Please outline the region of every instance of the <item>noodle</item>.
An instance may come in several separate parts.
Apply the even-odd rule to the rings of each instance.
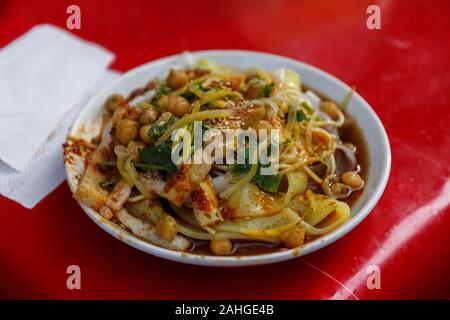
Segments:
[[[132,186],[134,185],[133,180],[133,179],[129,174],[125,168],[125,159],[120,157],[118,157],[117,160],[116,165],[119,172],[122,177],[127,183],[128,185]]]
[[[132,162],[134,157],[130,156],[125,162],[125,166],[124,168],[128,177],[129,177],[132,183],[139,191],[145,197],[149,197],[150,195],[149,191],[147,189],[140,180],[139,175],[134,166]]]
[[[223,192],[220,195],[221,198],[228,198],[236,192],[240,190],[241,188],[252,180],[256,173],[258,168],[258,163],[253,163],[255,164],[252,164],[250,169],[248,173],[238,182],[234,184]]]

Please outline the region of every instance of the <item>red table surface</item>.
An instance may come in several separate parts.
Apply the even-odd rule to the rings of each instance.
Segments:
[[[4,46],[37,24],[51,23],[65,28],[67,5],[75,3],[81,7],[81,29],[72,33],[104,46],[118,55],[112,67],[123,72],[153,59],[187,50],[226,48],[257,50],[288,56],[316,66],[357,87],[358,92],[369,102],[384,123],[390,139],[393,159],[389,183],[379,203],[369,216],[353,231],[328,247],[302,258],[272,265],[234,269],[209,268],[178,264],[160,259],[131,248],[101,230],[81,210],[64,183],[30,211],[5,198],[0,198],[2,230],[0,234],[0,298],[91,299],[95,298],[182,299],[216,298],[239,299],[337,299],[449,298],[450,286],[449,228],[450,224],[450,139],[449,130],[450,80],[449,1],[182,1],[5,1],[0,1],[0,46]],[[369,30],[366,26],[366,7],[374,3],[381,6],[381,30]],[[73,263],[81,268],[81,290],[68,290],[66,268]],[[381,289],[367,289],[367,267],[376,264],[381,269]]]

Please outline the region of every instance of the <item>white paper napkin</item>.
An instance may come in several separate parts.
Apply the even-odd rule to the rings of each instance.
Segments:
[[[75,106],[65,113],[44,143],[32,157],[28,164],[22,172],[17,171],[5,163],[0,162],[0,194],[1,194],[19,203],[27,208],[32,208],[42,199],[59,185],[65,178],[65,172],[63,160],[63,150],[62,145],[65,141],[68,132],[68,128],[80,110],[91,96],[118,77],[119,73],[112,71],[105,71],[99,80],[79,102]]]
[[[25,170],[34,154],[43,144],[64,114],[78,102],[96,83],[114,58],[112,53],[97,45],[85,41],[63,30],[50,25],[40,25],[32,29],[27,33],[0,50],[0,159],[13,168],[20,171]]]
[[[90,97],[118,76],[116,72],[108,71],[107,67],[115,56],[100,46],[85,41],[59,28],[49,25],[40,25],[32,29],[27,33],[0,50],[0,114],[0,193],[28,208],[32,208],[65,179],[62,144],[65,140],[68,128],[76,115]]]

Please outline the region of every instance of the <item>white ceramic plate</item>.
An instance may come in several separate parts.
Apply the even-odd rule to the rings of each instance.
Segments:
[[[175,261],[185,263],[209,266],[243,266],[267,264],[291,259],[311,253],[332,243],[349,232],[367,216],[377,203],[387,183],[391,164],[391,156],[388,138],[383,126],[376,114],[366,101],[356,93],[352,98],[347,110],[350,115],[356,119],[359,126],[362,130],[368,148],[368,174],[364,191],[352,208],[352,218],[335,230],[307,244],[299,251],[295,249],[272,253],[258,255],[237,257],[229,256],[207,256],[176,252],[153,245],[138,238],[114,224],[101,217],[96,211],[81,204],[81,208],[85,211],[87,215],[109,234],[133,247],[156,256]],[[300,73],[303,84],[335,101],[341,101],[349,91],[350,87],[327,73],[307,64],[291,59],[270,54],[246,51],[230,50],[215,50],[190,53],[188,58],[204,57],[209,58],[221,63],[235,66],[239,68],[247,68],[257,65],[270,71],[282,67],[290,68]],[[182,67],[187,55],[176,55],[147,63],[126,73],[93,97],[85,106],[69,130],[69,134],[89,141],[98,134],[103,112],[103,103],[108,96],[113,93],[119,93],[126,95],[134,89],[144,85],[152,78],[165,76],[170,67]],[[83,158],[66,165],[67,181],[73,193],[76,189],[79,178],[84,171]]]

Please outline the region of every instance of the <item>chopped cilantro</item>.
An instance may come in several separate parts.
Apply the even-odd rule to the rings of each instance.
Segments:
[[[308,114],[301,110],[297,110],[296,115],[296,119],[299,123],[300,122],[304,120],[308,120],[309,118]],[[287,119],[289,115],[289,112],[285,113],[285,118]],[[310,108],[306,103],[305,105],[309,108]],[[288,108],[290,109],[293,107],[291,106]],[[303,107],[303,104],[302,105]]]
[[[139,149],[140,167],[144,169],[156,168],[167,172],[168,173],[172,173],[177,170],[177,166],[172,162],[171,155],[172,150],[171,145],[172,143],[170,139],[159,145],[151,145],[145,148]],[[167,129],[177,121],[176,117],[173,116],[165,122],[159,121],[152,125],[149,130],[149,136],[152,141],[157,141],[164,133]]]
[[[173,89],[171,87],[161,84],[163,85],[159,85],[155,90],[155,94],[160,96],[163,95],[167,95],[173,92]]]
[[[250,166],[252,166],[248,163],[243,163],[245,164],[231,164],[229,170],[230,171],[232,175],[236,176],[246,172],[250,170]]]
[[[139,157],[141,162],[145,163],[150,165],[161,166],[162,170],[168,173],[172,173],[177,170],[177,166],[172,162],[171,155],[172,150],[171,147],[171,142],[172,141],[168,140],[161,145],[155,146],[157,145],[152,145],[139,150]]]
[[[173,89],[166,85],[162,84],[155,88],[155,94],[151,101],[152,104],[157,104],[162,95],[167,95],[173,92]]]
[[[281,182],[282,176],[280,175],[261,175],[260,170],[260,168],[254,178],[254,180],[256,183],[262,190],[273,193],[278,193]]]
[[[305,120],[309,119],[308,118],[308,116],[304,114],[306,113],[302,112],[304,111],[298,110],[296,114],[296,118],[298,122]]]
[[[173,116],[169,118],[167,122],[165,122],[159,121],[152,125],[149,130],[149,136],[151,141],[155,141],[159,139],[164,133],[168,127],[169,127],[176,122],[177,118]]]
[[[209,126],[204,123],[204,121],[202,121],[202,137],[203,135],[206,131],[207,131],[211,129]]]
[[[166,128],[165,124],[156,123],[150,127],[148,134],[150,138],[151,141],[155,141],[158,140],[159,137],[162,136]]]
[[[268,167],[268,165],[259,164],[256,175],[252,180],[263,190],[269,192],[274,193],[278,192],[280,187],[282,176],[280,175],[261,175],[261,167]],[[229,165],[229,171],[232,175],[236,176],[248,172],[250,169],[251,165],[248,160],[249,159],[248,152],[248,147],[246,150],[246,159],[244,164],[235,164]]]
[[[229,171],[230,171],[232,175],[237,176],[250,170],[251,165],[249,160],[250,158],[249,152],[249,148],[245,148],[244,159],[244,163],[242,164],[233,164],[229,165]]]
[[[210,103],[208,103],[201,106],[201,111],[207,110],[211,110],[215,109],[215,106]]]
[[[120,178],[120,177],[117,178],[111,181],[103,181],[99,183],[99,186],[104,189],[110,192],[114,189],[115,185],[119,182]]]
[[[180,96],[188,100],[190,102],[188,103],[193,103],[194,101],[198,99],[197,95],[196,95],[192,92],[188,90],[180,94]]]
[[[105,170],[113,167],[116,167],[116,162],[114,161],[104,161],[99,163],[100,167]]]
[[[263,88],[261,92],[261,96],[264,97],[269,97],[275,85],[274,81],[273,83],[272,81],[270,84],[266,84]]]
[[[148,164],[140,162],[133,163],[136,168],[140,168],[145,170],[152,169],[156,169],[163,170],[163,166]],[[116,162],[114,161],[104,161],[100,163],[99,164],[102,169],[116,168]]]

